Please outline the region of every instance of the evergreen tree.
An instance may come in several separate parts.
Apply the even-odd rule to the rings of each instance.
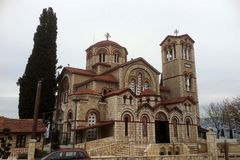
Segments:
[[[19,106],[18,104],[19,112],[19,117],[22,119],[26,118],[27,119],[33,118],[35,101],[37,86],[38,81],[42,79],[43,80],[42,84],[42,88],[40,100],[39,117],[43,117],[48,123],[51,120],[52,112],[54,108],[55,101],[56,83],[56,69],[57,59],[56,50],[57,44],[56,46],[57,30],[57,21],[56,14],[54,13],[52,8],[45,8],[42,13],[40,17],[40,23],[37,28],[36,32],[34,35],[34,44],[33,48],[32,53],[29,58],[25,70],[24,74],[19,78],[17,83],[20,87],[19,100]]]

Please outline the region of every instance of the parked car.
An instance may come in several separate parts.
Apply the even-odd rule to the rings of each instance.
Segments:
[[[51,152],[47,155],[44,157],[40,159],[42,160],[90,160],[90,156],[88,154],[84,149],[78,148],[72,149],[74,148],[64,148],[66,149],[61,149]]]

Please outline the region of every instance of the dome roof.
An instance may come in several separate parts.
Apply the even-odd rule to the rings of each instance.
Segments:
[[[102,40],[104,41],[100,41],[90,46],[86,51],[87,51],[94,47],[101,47],[110,45],[113,46],[120,48],[124,48],[125,50],[125,47],[123,47],[117,43],[113,41],[107,40]]]

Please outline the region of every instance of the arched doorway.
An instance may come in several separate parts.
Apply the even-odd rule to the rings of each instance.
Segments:
[[[168,143],[170,142],[169,133],[169,123],[167,117],[163,112],[160,112],[156,114],[155,121],[155,131],[156,143]]]

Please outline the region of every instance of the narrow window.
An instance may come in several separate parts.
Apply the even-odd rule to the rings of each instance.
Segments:
[[[135,87],[136,83],[135,85],[135,80],[133,79],[131,79],[129,87],[135,94]]]
[[[137,85],[137,89],[136,94],[139,95],[141,94],[142,88],[142,75],[143,74],[139,73],[137,79],[138,80]]]
[[[123,99],[124,104],[126,104],[126,102],[127,96],[125,95],[124,94]]]
[[[103,59],[102,57],[104,63],[105,61],[105,53],[102,53]]]
[[[190,134],[190,125],[189,127],[190,123],[190,120],[188,118],[186,121],[187,131],[187,135],[189,138]]]
[[[186,73],[185,78],[185,87],[187,91],[190,91],[190,80],[188,75]]]
[[[128,128],[129,116],[127,116],[129,115],[125,116],[124,120],[125,124],[125,136],[128,136]]]
[[[102,62],[102,54],[100,52],[99,57],[99,62]]]
[[[189,90],[192,90],[192,76],[190,74],[189,79]]]
[[[142,119],[142,131],[143,137],[147,137],[147,133],[148,135],[147,130],[147,117],[144,116]]]
[[[115,63],[119,63],[119,54],[115,54],[114,57],[114,61]]]
[[[130,105],[131,103],[132,105],[132,99],[133,99],[131,95],[129,98]]]
[[[175,117],[172,122],[173,124],[173,129],[174,137],[176,137],[177,139],[178,135],[177,123],[177,119]]]

